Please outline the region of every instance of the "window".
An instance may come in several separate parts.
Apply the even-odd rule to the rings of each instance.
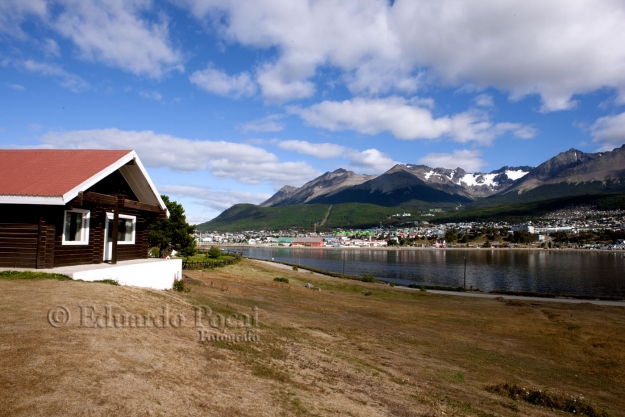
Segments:
[[[117,240],[118,244],[135,244],[135,234],[136,216],[121,215],[120,213],[118,221],[118,231]],[[106,215],[108,219],[107,224],[107,233],[108,241],[112,243],[113,237],[113,214],[110,213]]]
[[[87,245],[89,242],[89,224],[90,212],[87,210],[74,209],[64,212],[64,226],[62,240],[62,245]]]

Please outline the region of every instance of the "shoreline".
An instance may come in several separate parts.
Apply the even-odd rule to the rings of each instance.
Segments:
[[[205,249],[215,246],[221,248],[249,248],[272,249],[306,249],[329,250],[353,250],[400,251],[423,250],[437,250],[488,251],[533,251],[556,252],[560,252],[564,251],[569,252],[602,253],[622,254],[625,258],[625,250],[611,249],[593,249],[571,248],[545,248],[523,247],[493,248],[471,247],[447,247],[443,248],[425,247],[397,247],[393,246],[389,247],[358,247],[354,246],[332,247],[322,246],[324,247],[298,246],[293,247],[289,246],[248,245],[250,244],[228,244],[213,243],[209,244],[203,244],[197,245],[198,248]]]
[[[546,301],[578,304],[583,303],[588,303],[597,305],[608,306],[625,307],[625,300],[621,299],[612,299],[608,296],[596,296],[588,295],[537,293],[534,295],[529,295],[515,294],[510,291],[500,293],[494,292],[483,292],[479,290],[460,290],[450,287],[448,291],[439,287],[433,288],[432,289],[426,285],[422,286],[429,292],[434,294],[458,296],[478,298],[501,299],[533,301]],[[310,272],[331,278],[353,280],[355,278],[334,276],[337,275],[330,271],[324,271],[317,268],[312,268],[304,266],[298,266],[298,272]],[[274,267],[280,269],[292,269],[293,264],[276,261],[254,258],[246,258],[246,259]],[[409,290],[420,291],[419,288],[396,284],[394,288]],[[375,282],[381,285],[388,285],[388,281],[378,280]]]

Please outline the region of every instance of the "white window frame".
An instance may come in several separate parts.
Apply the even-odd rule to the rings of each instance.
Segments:
[[[89,245],[90,223],[90,211],[82,209],[71,209],[69,210],[65,210],[63,214],[62,244],[63,245]],[[81,240],[73,241],[66,240],[66,233],[65,235],[67,217],[67,213],[78,213],[82,214]]]
[[[119,219],[127,219],[132,220],[133,229],[132,232],[132,237],[131,241],[117,241],[117,245],[130,245],[136,243],[136,216],[120,214],[118,216]],[[108,229],[108,220],[114,220],[114,213],[107,213],[107,221],[105,231],[107,237],[109,232]]]

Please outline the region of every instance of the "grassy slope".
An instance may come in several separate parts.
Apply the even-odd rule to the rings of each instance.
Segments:
[[[501,205],[486,204],[479,201],[470,205],[466,210],[455,212],[449,212],[437,217],[446,221],[483,220],[506,220],[512,222],[516,222],[528,220],[536,218],[555,210],[570,206],[585,205],[594,205],[601,209],[625,209],[625,195],[621,194],[601,194],[599,195],[593,195],[571,196],[552,198],[546,198],[536,201],[509,203]]]
[[[507,195],[479,200],[458,211],[454,210],[455,205],[434,205],[421,202],[414,202],[398,207],[385,207],[369,204],[351,203],[334,205],[325,225],[327,229],[340,228],[365,228],[380,225],[395,225],[401,222],[417,220],[463,221],[470,220],[480,221],[495,220],[504,220],[514,222],[529,220],[543,215],[551,211],[573,205],[594,205],[604,209],[625,209],[625,194],[620,193],[602,194],[591,194],[595,188],[571,185],[562,187],[548,186],[522,194]],[[264,208],[249,204],[240,204],[232,207],[213,220],[198,226],[198,230],[234,231],[257,230],[274,230],[294,228],[312,230],[315,223],[321,223],[330,205],[312,204]],[[427,210],[434,207],[444,208],[445,213],[426,218],[415,215],[421,210]],[[394,214],[403,211],[412,212],[414,217],[401,219],[390,217]],[[588,191],[589,194],[568,196],[574,192]]]
[[[497,207],[538,202],[559,199],[583,200],[588,199],[593,200],[606,195],[625,194],[625,184],[613,182],[608,182],[604,184],[597,182],[592,183],[572,184],[565,183],[544,185],[526,192],[519,194],[515,192],[511,192],[479,200],[469,206],[473,208]]]
[[[215,219],[197,226],[198,230],[238,232],[248,230],[285,230],[291,228],[312,230],[315,223],[322,223],[330,205],[320,204],[307,204],[290,206],[268,207],[261,207],[250,204],[237,204],[224,212]],[[332,210],[325,224],[325,228],[364,228],[379,225],[381,221],[385,226],[395,224],[400,220],[389,217],[399,212],[406,211],[414,213],[419,210],[425,210],[435,207],[442,207],[446,209],[452,209],[451,205],[435,205],[414,202],[400,207],[384,207],[371,204],[352,203],[332,205]]]
[[[485,387],[506,382],[531,389],[548,389],[563,395],[583,395],[591,405],[616,417],[625,407],[622,394],[625,371],[625,308],[538,302],[509,301],[443,296],[374,284],[347,281],[247,261],[214,271],[189,272],[187,281],[191,291],[185,293],[52,280],[0,280],[0,410],[9,415],[131,415],[270,416],[282,415],[427,416],[449,415],[462,416],[570,416],[488,392]],[[200,342],[197,329],[193,327],[194,306],[209,306],[213,317],[252,314],[252,306],[258,306],[260,327],[253,327],[260,340],[246,343]],[[179,328],[80,328],[80,305],[93,305],[101,315],[109,305],[114,313],[159,314],[165,305],[171,314],[185,314],[187,321]],[[51,327],[46,319],[51,307],[66,306],[73,316],[67,326]],[[205,319],[206,330],[226,335],[241,334],[246,329],[222,326],[223,333],[209,327]],[[289,278],[290,285],[273,282],[274,277]],[[302,288],[309,281],[322,291]]]

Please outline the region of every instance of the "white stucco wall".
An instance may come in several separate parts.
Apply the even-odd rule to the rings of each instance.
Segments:
[[[87,281],[94,281],[106,279],[111,279],[116,281],[121,285],[126,285],[151,288],[160,290],[172,288],[174,280],[182,278],[182,259],[145,259],[147,260],[122,262],[115,265],[101,264],[99,268],[76,271],[69,274],[73,279]]]

